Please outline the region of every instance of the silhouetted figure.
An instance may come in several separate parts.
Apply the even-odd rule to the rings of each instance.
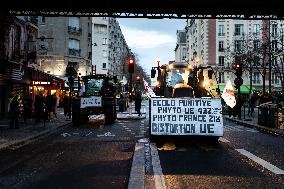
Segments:
[[[141,110],[140,112],[141,108],[142,96],[141,91],[137,91],[135,95],[135,110],[138,114],[138,116],[141,116]]]
[[[35,105],[36,117],[36,122],[40,122],[41,117],[42,113],[44,100],[42,95],[36,95],[35,98],[34,107]]]
[[[70,120],[71,118],[71,101],[70,97],[66,95],[63,100],[64,114],[65,117],[69,117]]]
[[[31,117],[32,105],[33,101],[31,97],[28,95],[30,94],[26,94],[24,97],[23,102],[23,111],[24,119],[24,123],[26,123],[27,118],[30,119]]]
[[[57,118],[56,107],[57,103],[57,99],[55,94],[51,96],[51,103],[52,111],[55,117]]]
[[[9,110],[10,118],[10,127],[11,129],[15,128],[18,129],[19,127],[19,121],[18,123],[19,115],[19,111],[20,113],[19,106],[19,97],[20,99],[19,95],[15,95],[12,99],[10,105],[10,112]]]

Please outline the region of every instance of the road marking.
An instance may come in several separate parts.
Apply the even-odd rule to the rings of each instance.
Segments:
[[[154,144],[152,143],[150,144],[151,148],[152,160],[153,170],[155,185],[155,189],[166,189],[166,187],[164,177],[162,171],[158,154],[157,146]]]
[[[243,149],[236,149],[238,152],[247,157],[255,162],[259,164],[270,171],[276,174],[282,174],[283,176],[284,172],[284,171],[275,166],[264,160]]]
[[[219,141],[226,143],[229,143],[230,141],[222,137],[221,138],[220,136]]]
[[[97,135],[97,137],[101,137],[105,136],[109,137],[113,137],[116,136],[110,133],[112,132],[106,132],[106,133],[101,135]]]
[[[84,136],[88,136],[93,133],[91,132],[90,132]]]
[[[68,133],[62,133],[61,135],[64,137],[72,136]]]

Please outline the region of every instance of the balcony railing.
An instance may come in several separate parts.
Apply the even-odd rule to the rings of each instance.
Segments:
[[[236,32],[235,31],[234,36],[244,36],[246,34],[243,32]]]
[[[225,36],[225,33],[218,33],[218,36]]]
[[[68,26],[68,32],[71,34],[75,34],[80,35],[82,33],[82,29],[77,27]]]
[[[69,48],[69,55],[78,56],[80,56],[81,50],[82,49],[77,49]]]
[[[219,48],[218,51],[220,52],[224,52],[224,48]]]

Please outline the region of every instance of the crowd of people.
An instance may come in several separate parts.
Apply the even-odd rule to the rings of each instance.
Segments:
[[[240,94],[242,95],[236,95],[236,106],[233,108],[228,107],[228,113],[230,117],[232,116],[236,117],[241,115],[241,108],[244,107],[248,110],[247,113],[248,116],[253,116],[255,111],[255,107],[265,103],[270,102],[274,104],[277,104],[278,107],[282,107],[282,106],[284,102],[284,95],[280,92],[272,92],[271,94],[267,93],[262,94],[254,91],[255,92],[252,92],[248,95]]]
[[[24,123],[26,123],[28,119],[36,118],[35,119],[36,124],[37,123],[42,121],[41,120],[45,121],[49,121],[52,117],[57,118],[57,98],[55,94],[51,95],[52,94],[47,94],[45,97],[43,94],[39,94],[35,96],[34,101],[33,100],[29,94],[25,94],[22,98],[21,96],[17,94],[10,99],[10,106],[9,111],[10,123],[9,125],[11,129],[15,128],[19,128],[19,117],[23,118]],[[70,97],[66,95],[62,100],[61,103],[64,109],[64,116],[67,118],[71,119],[71,101]],[[20,103],[21,101],[22,107],[21,109]]]

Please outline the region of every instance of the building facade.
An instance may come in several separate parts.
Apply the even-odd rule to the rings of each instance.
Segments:
[[[128,46],[123,35],[120,27],[118,22],[115,18],[105,17],[93,17],[92,20],[92,25],[93,29],[92,34],[92,64],[97,74],[108,74],[113,76],[117,76],[118,79],[122,80],[125,78],[122,76],[127,76],[128,71],[127,68],[127,61],[130,55],[131,55],[131,51]]]
[[[91,67],[92,49],[92,26],[90,17],[39,17],[38,57],[37,65],[34,65],[34,67],[43,71],[50,74],[54,75],[67,81],[70,76],[76,77],[88,75],[92,73]],[[71,74],[69,70],[73,70]]]
[[[249,86],[251,81],[255,89],[261,89],[264,81],[267,89],[270,80],[273,88],[281,88],[280,84],[279,71],[276,70],[276,67],[283,67],[283,59],[282,61],[278,55],[276,58],[276,50],[278,51],[282,49],[283,44],[281,40],[283,41],[283,26],[282,21],[268,21],[256,20],[244,20],[222,19],[188,19],[186,28],[187,36],[188,55],[191,60],[193,57],[193,52],[197,52],[197,56],[199,56],[201,65],[211,65],[214,69],[220,85],[224,85],[229,80],[233,83],[235,78],[234,71],[232,68],[233,63],[242,62],[244,66],[243,72],[244,86]],[[267,66],[272,65],[271,77],[269,75]],[[268,48],[266,53],[263,53],[265,45]]]
[[[188,50],[186,38],[186,34],[185,30],[177,30],[176,34],[177,36],[177,42],[174,52],[175,50],[175,62],[184,62],[188,60]]]
[[[29,64],[36,61],[36,39],[38,31],[37,23],[37,19],[35,17],[27,16],[20,16],[14,17],[5,16],[1,17],[0,32],[1,37],[0,44],[1,42],[0,65],[0,118],[6,117],[9,109],[9,99],[15,95],[20,95],[22,98],[24,94],[29,92],[29,86],[31,83],[31,78],[27,69],[26,69]]]

